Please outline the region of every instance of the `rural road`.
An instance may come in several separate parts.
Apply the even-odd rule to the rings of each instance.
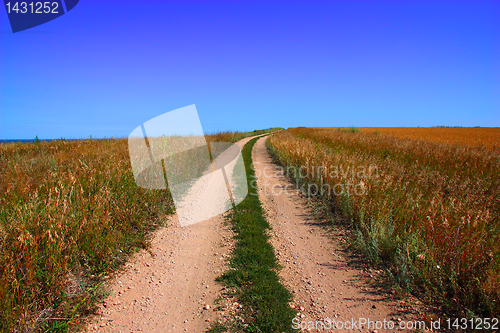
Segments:
[[[205,221],[185,227],[180,227],[176,215],[169,217],[168,226],[156,231],[149,251],[140,250],[126,265],[122,272],[108,282],[111,294],[99,308],[97,315],[90,320],[86,332],[205,332],[211,324],[219,319],[220,313],[214,311],[214,302],[223,292],[223,287],[214,281],[226,268],[226,260],[234,245],[230,228],[224,225],[224,216],[217,216]],[[281,281],[294,295],[293,307],[299,311],[298,321],[322,320],[328,318],[347,321],[356,318],[369,318],[373,320],[404,318],[399,310],[401,304],[393,300],[389,290],[381,290],[369,282],[377,273],[366,266],[359,259],[347,254],[338,239],[346,236],[340,231],[334,231],[312,218],[305,199],[295,191],[282,191],[291,182],[279,173],[280,169],[272,160],[265,146],[265,136],[256,143],[253,153],[260,198],[272,228],[271,239],[279,261],[283,268],[280,272]],[[236,143],[242,148],[251,138],[247,138]],[[364,328],[353,332],[373,332]]]
[[[220,215],[186,227],[180,227],[176,213],[170,216],[166,228],[159,229],[155,234],[149,251],[141,250],[125,265],[125,269],[109,283],[111,294],[99,308],[97,316],[89,323],[86,331],[95,332],[162,332],[204,332],[217,317],[217,313],[213,311],[215,300],[222,291],[222,286],[215,283],[215,279],[221,275],[226,265],[226,259],[233,247],[232,232],[229,227],[224,225],[224,216]],[[249,137],[235,143],[241,148],[253,137]]]

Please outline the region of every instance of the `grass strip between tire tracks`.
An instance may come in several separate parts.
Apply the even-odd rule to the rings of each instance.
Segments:
[[[240,327],[235,327],[238,331],[253,332],[283,332],[292,331],[292,320],[297,313],[289,305],[293,295],[280,283],[278,274],[279,266],[272,246],[268,241],[270,237],[266,231],[271,228],[264,216],[264,212],[258,197],[257,188],[250,185],[256,183],[252,160],[252,150],[258,138],[254,138],[244,146],[242,153],[245,164],[248,186],[248,194],[245,200],[238,205],[229,217],[235,234],[236,244],[230,260],[230,269],[217,280],[229,287],[233,287],[237,290],[236,296],[243,305],[243,317],[247,326],[240,322]],[[213,327],[212,331],[223,331],[228,327]]]

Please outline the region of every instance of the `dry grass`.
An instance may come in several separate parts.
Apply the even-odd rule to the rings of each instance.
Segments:
[[[415,128],[405,128],[383,127],[379,128],[371,127],[366,127],[364,128],[359,128],[365,133],[378,133],[381,135],[386,135],[401,138],[405,138],[428,141],[436,143],[446,143],[454,145],[459,145],[477,147],[500,148],[500,128],[473,128],[451,127]]]
[[[158,226],[161,214],[172,213],[172,202],[168,192],[146,190],[136,186],[132,175],[126,139],[114,140],[58,141],[28,144],[14,143],[0,145],[0,210],[0,330],[5,331],[26,331],[38,329],[47,323],[47,318],[72,316],[90,310],[92,305],[92,295],[99,277],[123,262],[127,254],[135,249],[146,245],[148,232]]]
[[[455,310],[469,310],[478,315],[500,315],[500,149],[496,148],[461,146],[361,132],[299,128],[276,133],[269,140],[270,147],[281,162],[289,168],[290,174],[306,184],[305,189],[317,190],[311,184],[321,189],[319,196],[333,209],[340,210],[355,227],[357,244],[374,263],[390,263],[390,272],[401,286],[408,290],[427,290],[429,297]],[[490,137],[483,142],[493,142]],[[435,129],[441,132],[448,129]]]
[[[100,283],[105,275],[109,274],[126,260],[128,256],[138,248],[147,247],[150,232],[162,224],[165,215],[173,212],[174,206],[168,190],[148,190],[136,186],[130,164],[127,139],[108,140],[56,141],[25,144],[21,143],[0,144],[0,332],[46,330],[56,330],[63,331],[93,309]],[[218,133],[207,137],[207,141],[222,141],[233,142],[242,137],[266,131],[245,133]],[[49,318],[70,318],[71,320],[53,320]]]

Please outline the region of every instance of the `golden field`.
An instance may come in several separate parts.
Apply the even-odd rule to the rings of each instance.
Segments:
[[[330,212],[341,214],[352,228],[357,247],[375,264],[386,265],[388,274],[406,291],[418,291],[447,310],[484,316],[500,316],[500,149],[494,147],[499,129],[433,128],[426,129],[364,128],[359,129],[296,128],[276,133],[269,138],[268,146],[281,164],[287,167],[288,174],[297,180],[305,193],[321,199]],[[471,145],[458,144],[466,139]],[[475,138],[474,133],[482,133]]]
[[[420,140],[437,143],[477,147],[500,148],[500,128],[493,128],[475,127],[471,128],[457,127],[433,127],[429,128],[417,127],[409,127],[405,128],[397,127],[360,127],[361,131],[365,133],[378,133],[381,135],[386,135],[400,138],[404,138]]]

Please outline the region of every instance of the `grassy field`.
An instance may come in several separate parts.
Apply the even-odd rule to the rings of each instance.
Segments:
[[[388,136],[405,139],[412,139],[443,144],[458,145],[474,147],[485,147],[493,149],[500,148],[500,128],[462,127],[364,127],[354,128],[331,128],[329,129],[340,131],[353,131],[384,136]],[[310,128],[313,129],[328,129],[326,128]]]
[[[404,290],[417,292],[451,313],[470,316],[500,316],[500,149],[494,147],[498,142],[498,129],[467,128],[377,129],[295,128],[274,134],[268,141],[269,149],[286,168],[290,176],[296,178],[306,194],[320,199],[330,212],[339,212],[353,229],[354,241],[372,262],[387,266],[387,271]],[[472,145],[464,145],[465,140]]]
[[[401,138],[406,138],[420,140],[437,143],[477,147],[500,148],[500,128],[484,128],[476,127],[472,128],[452,127],[412,128],[395,128],[391,127],[379,128],[374,128],[366,127],[364,128],[359,128],[365,133],[370,133],[391,136]]]
[[[146,190],[135,185],[129,158],[127,139],[58,141],[30,143],[0,143],[0,331],[5,332],[28,330],[51,330],[64,331],[93,309],[96,300],[99,296],[99,286],[105,276],[117,269],[135,249],[147,247],[150,232],[162,225],[166,215],[174,212],[173,203],[168,190]],[[207,141],[219,141],[234,142],[246,136],[256,135],[273,131],[264,130],[244,133],[218,133],[207,136]]]

